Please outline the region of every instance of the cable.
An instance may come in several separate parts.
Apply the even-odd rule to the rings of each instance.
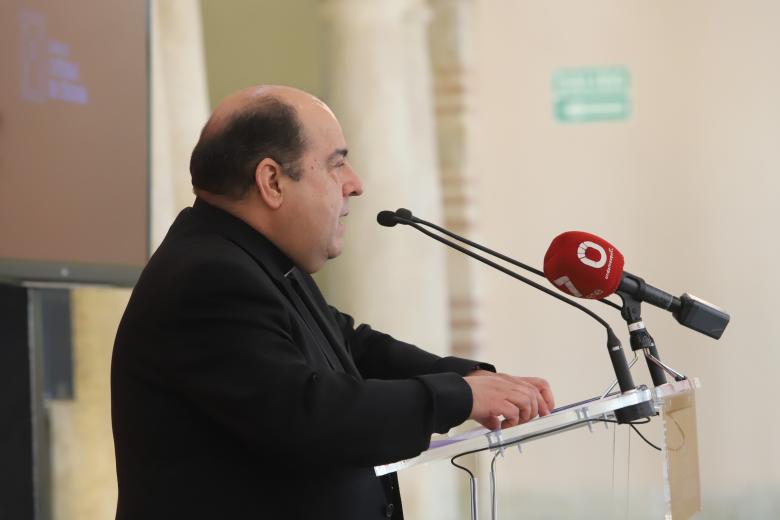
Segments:
[[[495,463],[498,455],[502,453],[502,450],[497,450],[494,455],[491,462],[490,467],[490,480],[491,502],[491,519],[496,520],[497,515],[496,492],[496,482]]]
[[[465,453],[454,457],[450,459],[451,464],[456,467],[468,473],[470,479],[474,481],[475,477],[474,474],[467,468],[456,463],[455,459],[465,455],[470,454],[471,453]],[[481,450],[476,450],[479,451],[483,451]]]
[[[629,430],[629,434],[627,438],[626,463],[626,475],[625,480],[626,484],[625,505],[625,514],[624,518],[630,518],[630,493],[631,485],[630,487],[631,469],[631,436]]]
[[[615,491],[615,486],[616,460],[616,456],[617,432],[617,428],[614,424],[612,428],[613,437],[612,441],[611,478],[611,486],[612,498],[614,501]]]
[[[469,477],[470,490],[471,500],[471,516],[472,520],[476,520],[478,516],[477,493],[477,489],[476,478],[474,474],[467,468],[456,463],[455,462],[455,456],[450,461],[452,465],[468,473]]]
[[[643,441],[656,450],[661,451],[663,449],[659,447],[651,442],[638,430],[634,424],[629,423],[629,424],[632,428],[640,437]]]

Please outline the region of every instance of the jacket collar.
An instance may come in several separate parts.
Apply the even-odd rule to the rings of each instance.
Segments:
[[[311,331],[319,331],[320,336],[315,335],[315,341],[329,343],[338,358],[339,364],[330,359],[328,347],[321,345],[326,358],[333,368],[337,367],[360,379],[360,374],[350,356],[343,348],[344,339],[333,322],[333,317],[326,314],[327,304],[310,276],[297,269],[291,260],[267,238],[242,220],[221,209],[209,204],[204,199],[196,198],[190,213],[216,233],[223,236],[243,249],[269,274],[300,314],[304,321],[310,322]],[[300,295],[295,297],[292,282],[297,284],[307,300],[312,302],[311,308],[307,307]],[[306,317],[307,313],[311,313],[311,318]]]
[[[216,232],[224,236],[243,249],[259,263],[265,266],[272,277],[281,280],[294,267],[294,263],[274,244],[267,238],[244,221],[225,211],[208,203],[200,198],[196,198],[192,210],[193,214],[200,220],[206,223]]]

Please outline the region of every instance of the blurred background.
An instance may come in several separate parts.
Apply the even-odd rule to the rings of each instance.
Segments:
[[[719,342],[679,326],[669,314],[646,305],[643,318],[667,364],[701,381],[697,402],[703,519],[780,518],[780,421],[773,416],[772,383],[780,366],[780,333],[774,327],[780,248],[775,227],[780,220],[780,63],[779,3],[768,0],[589,0],[153,0],[149,2],[6,0],[0,9],[3,75],[0,82],[0,276],[3,280],[0,343],[0,447],[6,455],[21,446],[31,449],[30,470],[0,469],[0,519],[15,520],[12,511],[31,511],[40,519],[83,520],[114,518],[116,486],[110,418],[109,369],[113,338],[136,275],[180,209],[193,202],[188,173],[189,154],[210,111],[222,97],[245,86],[264,83],[290,84],[323,98],[340,118],[350,147],[350,159],[365,183],[365,194],[351,203],[345,252],[317,275],[329,301],[358,319],[442,355],[455,354],[492,362],[503,372],[547,377],[560,405],[599,395],[613,380],[602,329],[582,314],[406,228],[379,228],[376,211],[402,207],[539,268],[550,240],[565,230],[584,230],[606,238],[625,254],[626,269],[676,296],[687,291],[725,308],[733,319]],[[497,459],[499,514],[504,518],[664,518],[663,458],[624,427],[596,427],[534,441]],[[441,461],[400,473],[407,519],[469,519],[466,475]],[[487,455],[468,460],[480,475],[482,514],[488,517]],[[594,302],[584,302],[610,322],[627,346],[629,336],[618,313]],[[661,442],[662,424],[656,420],[640,429],[650,440]],[[20,329],[7,302],[31,309]],[[632,371],[637,382],[651,384],[643,360]],[[21,336],[30,355],[12,349]]]

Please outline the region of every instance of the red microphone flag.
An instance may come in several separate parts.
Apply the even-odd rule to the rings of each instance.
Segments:
[[[617,290],[622,277],[624,262],[623,256],[612,244],[597,236],[581,231],[567,231],[554,238],[544,256],[544,273],[548,280],[564,292],[576,297],[595,299],[602,299]]]

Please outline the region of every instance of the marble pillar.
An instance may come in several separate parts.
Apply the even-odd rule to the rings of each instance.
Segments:
[[[324,99],[333,109],[343,126],[350,150],[349,159],[364,181],[365,195],[351,200],[351,212],[346,221],[345,251],[329,264],[321,276],[331,301],[344,310],[354,312],[358,318],[440,354],[448,352],[445,265],[443,247],[407,228],[381,228],[374,218],[379,210],[407,207],[420,216],[435,221],[441,218],[441,198],[436,154],[430,79],[427,63],[420,55],[410,60],[412,42],[417,41],[420,48],[413,51],[424,56],[427,51],[419,34],[424,28],[424,11],[420,12],[421,3],[410,0],[383,0],[379,1],[329,0],[321,3],[327,34],[326,54],[328,61]],[[422,27],[408,27],[414,23]]]
[[[343,126],[350,150],[349,159],[364,181],[364,196],[352,200],[347,225],[344,253],[325,268],[320,278],[330,302],[362,322],[441,355],[449,354],[446,269],[445,252],[441,245],[406,227],[382,228],[375,221],[377,211],[406,207],[422,218],[438,222],[442,217],[430,68],[426,36],[429,12],[425,3],[415,0],[323,0],[321,6],[326,38],[324,52],[326,73],[324,99],[333,109]],[[444,462],[406,471],[399,475],[406,514],[408,518],[449,519],[457,517],[456,476]]]
[[[430,34],[430,42],[434,90],[438,153],[441,177],[445,226],[452,231],[479,242],[474,196],[476,177],[473,153],[474,116],[471,105],[473,2],[469,0],[431,0],[431,6],[434,14]],[[453,354],[464,357],[479,358],[481,341],[480,290],[479,270],[485,268],[465,255],[449,255],[447,259],[447,281],[449,289],[450,324]]]
[[[152,73],[151,88],[152,143],[151,150],[152,178],[152,238],[153,248],[157,246],[178,212],[194,201],[189,172],[189,158],[200,131],[208,116],[209,110],[200,5],[197,0],[154,0],[151,4],[153,10],[151,14]]]
[[[471,240],[480,241],[476,212],[475,190],[476,178],[474,151],[475,120],[472,105],[473,51],[473,0],[431,0],[432,20],[429,37],[433,77],[437,147],[441,181],[444,227]],[[481,294],[480,271],[486,267],[463,254],[449,254],[447,258],[447,277],[452,355],[482,360],[482,318],[480,306]],[[484,485],[489,469],[484,457],[469,455],[459,462],[475,470]],[[467,477],[462,471],[458,470],[460,508],[465,511],[469,507]],[[480,515],[488,517],[490,500],[488,486],[480,485],[479,491]],[[465,429],[476,427],[476,423],[469,422],[460,428]]]

